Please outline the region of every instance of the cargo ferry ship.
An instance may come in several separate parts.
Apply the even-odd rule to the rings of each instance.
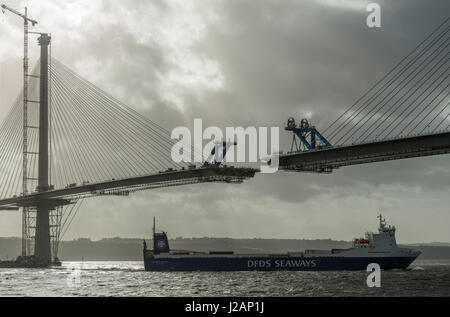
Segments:
[[[364,238],[353,240],[353,246],[347,249],[317,250],[306,250],[302,252],[291,252],[280,254],[236,254],[232,251],[219,252],[215,251],[205,252],[184,251],[170,249],[166,232],[155,232],[155,218],[153,225],[153,249],[148,251],[145,239],[143,252],[145,271],[267,271],[286,270],[295,271],[312,270],[316,271],[327,270],[366,270],[369,263],[377,263],[383,269],[405,269],[421,254],[421,250],[397,247],[395,235],[396,230],[395,226],[387,225],[385,219],[379,214],[379,224],[378,233],[367,232]]]

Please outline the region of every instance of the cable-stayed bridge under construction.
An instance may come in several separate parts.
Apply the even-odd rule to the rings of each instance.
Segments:
[[[21,266],[47,266],[56,261],[59,242],[76,214],[84,198],[111,195],[123,196],[137,191],[163,187],[208,182],[239,183],[254,176],[257,170],[246,167],[230,167],[213,164],[198,166],[186,163],[175,163],[171,157],[171,149],[174,143],[168,130],[134,110],[83,78],[49,55],[50,35],[44,33],[39,36],[41,55],[39,64],[30,73],[26,72],[24,89],[0,126],[0,210],[22,209],[22,231],[23,237]],[[294,133],[290,153],[278,156],[280,169],[288,171],[328,173],[341,166],[450,153],[450,143],[448,42],[449,20],[447,19],[434,30],[388,73],[327,128],[320,132],[305,120],[297,125],[294,119],[289,119],[285,129]]]

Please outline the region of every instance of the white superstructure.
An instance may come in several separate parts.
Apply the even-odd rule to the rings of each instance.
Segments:
[[[346,249],[334,249],[330,251],[318,250],[305,250],[305,256],[312,256],[316,257],[325,256],[354,257],[409,257],[413,256],[417,257],[421,254],[420,250],[408,248],[401,248],[397,246],[395,235],[396,230],[395,226],[386,225],[386,222],[380,213],[379,217],[379,224],[378,233],[368,232],[365,234],[365,238],[361,239],[354,239],[352,248]]]

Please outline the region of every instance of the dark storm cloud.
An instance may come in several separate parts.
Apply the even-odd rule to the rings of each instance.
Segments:
[[[437,25],[442,22],[446,14],[444,1],[424,8],[422,1],[388,2],[381,2],[383,27],[377,31],[364,26],[366,11],[315,5],[306,1],[269,1],[259,2],[225,1],[220,9],[221,17],[217,24],[210,26],[204,40],[195,47],[200,52],[206,52],[221,62],[226,80],[226,90],[219,93],[209,94],[191,106],[192,117],[209,117],[215,115],[209,122],[226,123],[248,125],[281,125],[291,115],[298,117],[312,111],[312,121],[320,127],[325,126],[333,120],[416,45]],[[437,189],[448,189],[450,182],[446,181],[448,170],[445,166],[433,172],[432,166],[437,162],[435,158],[402,161],[397,163],[382,163],[341,173],[340,177],[331,177],[322,186],[338,187],[349,181],[349,186],[359,181],[372,182],[377,185],[392,184],[415,185],[420,178],[422,188]],[[274,186],[280,190],[274,193],[284,196],[293,187],[307,190],[309,185],[300,184],[295,186]],[[284,150],[290,137],[282,133]],[[314,179],[309,175],[303,178]]]

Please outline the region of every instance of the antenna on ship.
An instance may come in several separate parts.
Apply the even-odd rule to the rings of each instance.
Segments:
[[[380,228],[385,228],[386,223],[385,220],[386,219],[383,219],[381,212],[377,218],[379,218],[380,226]]]

